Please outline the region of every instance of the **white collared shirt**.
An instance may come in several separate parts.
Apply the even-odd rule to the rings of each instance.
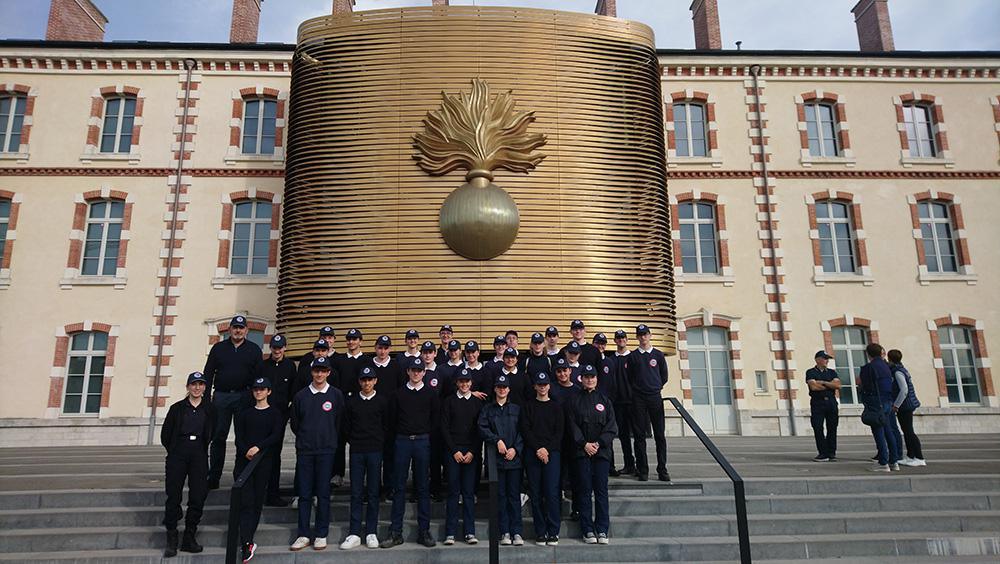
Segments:
[[[628,356],[630,353],[627,349],[625,353],[618,352],[616,349],[615,354],[615,355],[619,357]]]
[[[309,387],[313,394],[321,393],[325,393],[329,390],[330,386],[329,382],[325,382],[323,389],[317,389],[312,382]]]
[[[481,362],[474,366],[468,364],[467,362],[464,367],[468,370],[476,370],[476,371],[480,370],[483,366]]]
[[[461,360],[456,361],[458,362],[453,362],[453,361],[449,359],[447,363],[449,367],[450,366],[461,366],[466,363]]]
[[[428,371],[432,371],[436,370],[436,362],[432,361],[431,362],[426,364],[426,370]]]
[[[419,391],[420,390],[424,387],[424,383],[422,381],[420,382],[415,386],[409,381],[406,382],[406,387],[411,390],[415,391]]]
[[[471,388],[468,393],[464,394],[456,390],[456,394],[458,398],[468,400],[466,399],[470,399],[472,396]]]
[[[501,362],[502,364],[503,358],[502,356],[497,356],[491,361],[494,362]]]
[[[561,349],[557,347],[558,348],[552,349],[546,348],[544,352],[548,355],[552,356],[553,355],[557,355]]]
[[[516,365],[513,370],[509,371],[508,372],[506,368],[502,369],[502,371],[504,375],[517,374],[518,371]]]
[[[642,353],[646,354],[650,353],[653,349],[653,347],[651,346],[647,349],[638,348],[636,349]]]
[[[351,355],[350,353],[345,353],[348,358],[352,359],[356,359],[360,358],[363,354],[363,352],[359,352],[355,355]]]
[[[577,368],[581,366],[580,365],[578,361],[576,362],[569,362],[568,365],[573,368]]]
[[[379,363],[379,362],[376,357],[372,359],[374,364],[379,367],[382,368],[387,367],[390,361],[391,361],[391,357],[390,357],[386,359],[384,363]]]
[[[417,352],[412,354],[408,351],[404,351],[404,357],[410,358],[419,357],[421,353]]]
[[[373,390],[371,395],[366,397],[363,393],[359,392],[359,396],[360,396],[362,400],[367,401],[372,399],[376,395],[377,391]]]

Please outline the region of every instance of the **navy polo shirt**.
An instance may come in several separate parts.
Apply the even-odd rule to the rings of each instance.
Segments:
[[[816,380],[828,382],[840,377],[835,370],[828,368],[822,370],[817,367],[814,367],[807,370],[805,378],[807,382],[810,380]],[[824,389],[820,391],[809,390],[811,402],[836,401],[835,391],[831,389]]]

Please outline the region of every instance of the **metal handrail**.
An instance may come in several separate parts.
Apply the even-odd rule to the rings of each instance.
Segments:
[[[235,564],[241,561],[239,542],[240,524],[240,514],[242,506],[242,489],[251,476],[262,459],[266,449],[257,452],[235,481],[230,491],[230,498],[227,533],[226,555],[225,560],[226,564]]]
[[[499,505],[498,500],[497,451],[495,445],[486,444],[486,462],[488,471],[487,475],[488,485],[489,545],[489,564],[499,564],[499,519],[498,515]]]
[[[744,481],[740,475],[711,440],[704,432],[678,399],[674,397],[669,397],[664,399],[670,402],[731,480],[733,485],[737,522],[741,563],[748,564],[752,563],[747,513]]]

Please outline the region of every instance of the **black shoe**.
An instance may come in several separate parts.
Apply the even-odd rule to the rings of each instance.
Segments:
[[[571,511],[569,518],[574,521],[578,521],[580,517],[580,515],[579,511]]]
[[[671,482],[671,478],[669,474],[669,472],[665,472],[661,473],[658,473],[658,480],[664,482]]]
[[[380,548],[391,548],[403,544],[403,538],[401,533],[394,532],[390,534],[390,537],[380,542]]]
[[[288,507],[291,503],[286,499],[279,497],[270,498],[266,501],[265,505],[275,507]]]
[[[633,466],[627,466],[618,471],[620,475],[624,475],[626,476],[630,475],[634,475],[637,473],[635,467]]]
[[[638,474],[637,477],[638,481],[643,482],[648,481],[648,475],[646,474]]]
[[[541,536],[537,537],[535,543],[538,546],[546,546],[547,542],[548,542],[549,538],[546,534]]]
[[[429,530],[427,531],[423,531],[418,534],[418,543],[426,547],[430,548],[435,546],[436,542]]]
[[[207,489],[210,490],[215,490],[220,488],[220,481],[217,479],[209,479],[207,483]]]
[[[174,529],[172,530],[167,530],[167,540],[163,555],[166,559],[177,556],[179,537],[178,530]]]
[[[383,501],[387,503],[391,503],[393,501],[394,497],[394,491],[390,490],[386,490],[383,494]]]
[[[622,473],[618,470],[613,468],[609,471],[609,477],[619,477]]]
[[[254,558],[256,550],[256,544],[252,542],[243,545],[242,550],[242,555],[243,563],[245,564]]]
[[[878,458],[878,453],[870,458],[873,461],[878,461],[879,457]]]
[[[196,534],[196,529],[190,528],[186,528],[184,533],[182,542],[180,548],[181,551],[193,553],[199,553],[203,551],[203,547],[198,543],[195,536]]]

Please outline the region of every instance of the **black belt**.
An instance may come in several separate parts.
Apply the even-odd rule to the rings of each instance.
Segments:
[[[236,393],[245,391],[245,389],[240,389],[222,390],[218,390],[217,388],[216,393]]]
[[[402,438],[413,441],[414,440],[429,438],[429,434],[424,434],[410,435],[397,435],[397,438]]]

